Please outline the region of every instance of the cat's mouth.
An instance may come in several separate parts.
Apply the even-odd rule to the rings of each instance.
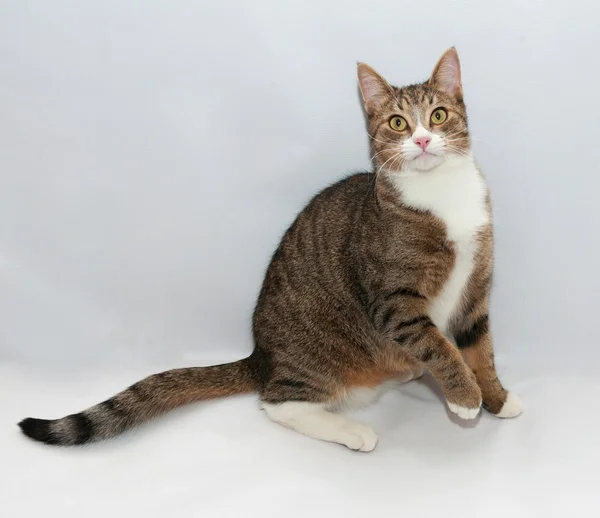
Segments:
[[[409,157],[408,160],[414,162],[429,160],[433,158],[440,158],[439,154],[428,151],[422,151],[422,152],[412,157]]]
[[[420,154],[415,157],[415,159],[418,159],[423,157],[432,156],[438,156],[434,154],[427,151],[422,151]]]
[[[426,160],[435,157],[440,158],[441,154],[435,151],[427,149],[425,150],[420,150],[415,154],[413,150],[407,154],[405,151],[405,159],[412,162],[413,161]]]
[[[443,157],[439,154],[424,150],[417,155],[409,158],[407,158],[407,166],[411,169],[424,172],[432,169],[441,164]]]

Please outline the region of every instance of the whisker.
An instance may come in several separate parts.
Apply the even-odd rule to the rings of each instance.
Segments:
[[[455,132],[447,133],[443,133],[441,134],[443,138],[447,139],[448,138],[452,138],[458,136],[459,141],[460,140],[468,140],[469,138],[474,141],[485,142],[485,141],[479,138],[472,135],[460,136],[462,132],[464,131],[460,130]]]
[[[389,151],[389,149],[385,149],[383,150],[382,150],[372,156],[371,161],[375,162],[377,158],[384,153]]]
[[[468,140],[470,136],[462,136],[459,131],[456,133],[443,135],[442,138],[449,140]]]
[[[461,156],[465,157],[469,157],[472,155],[471,154],[457,148],[449,147],[448,146],[447,150],[450,153]],[[445,152],[447,151],[442,151],[446,154],[447,157],[449,155]]]
[[[383,169],[386,164],[392,159],[394,159],[394,161],[400,156],[401,158],[402,154],[402,151],[400,151],[394,155],[384,162],[379,168],[376,173],[377,174],[379,174]]]
[[[390,166],[390,170],[393,167],[396,162],[396,161],[398,158],[402,158],[402,156],[399,152],[397,159],[394,160],[391,164]]]
[[[368,196],[372,188],[375,186],[375,194],[376,192],[376,188],[377,176],[378,176],[376,172],[374,172],[373,175],[373,180],[370,184],[366,192],[365,196]]]
[[[390,144],[393,142],[387,142],[377,139],[373,136],[371,134],[367,133],[367,134],[371,139],[372,141],[383,144]]]
[[[389,151],[389,148],[384,148],[373,155],[374,157],[377,156],[381,155],[381,154],[386,152]]]
[[[463,136],[455,137],[457,136],[451,135],[450,136],[444,137],[442,137],[446,140],[469,140],[469,137]]]

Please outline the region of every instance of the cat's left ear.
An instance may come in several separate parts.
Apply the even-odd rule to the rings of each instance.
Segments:
[[[463,94],[461,79],[460,61],[456,50],[453,46],[444,53],[435,66],[429,81],[433,87],[457,98],[462,100]]]

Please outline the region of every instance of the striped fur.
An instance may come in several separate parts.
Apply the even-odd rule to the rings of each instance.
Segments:
[[[255,391],[257,387],[256,376],[254,372],[254,357],[220,366],[177,369],[164,372],[147,377],[107,400],[79,413],[70,415],[61,419],[49,420],[28,418],[18,423],[24,433],[31,438],[48,444],[63,445],[75,445],[114,437],[152,418],[176,408],[193,402]]]

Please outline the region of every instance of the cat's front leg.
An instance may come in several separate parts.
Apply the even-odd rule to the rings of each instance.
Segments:
[[[421,363],[427,368],[440,384],[446,397],[449,409],[463,419],[473,419],[478,415],[482,401],[482,393],[473,373],[464,361],[461,355],[454,345],[445,337],[426,315],[400,320],[395,324],[394,340],[416,360]]]
[[[517,396],[503,387],[498,377],[495,366],[492,340],[490,332],[487,312],[480,311],[479,314],[470,315],[461,322],[454,333],[456,343],[465,361],[474,373],[482,392],[484,407],[491,413],[500,418],[506,418],[515,417],[522,413],[522,404]]]
[[[479,412],[482,401],[482,394],[474,374],[464,361],[462,355],[451,342],[435,325],[428,314],[428,303],[427,298],[414,289],[398,288],[380,298],[371,308],[371,319],[379,330],[388,338],[392,340],[413,359],[423,365],[431,373],[441,386],[447,399],[449,409],[460,417],[466,419],[474,419]]]

